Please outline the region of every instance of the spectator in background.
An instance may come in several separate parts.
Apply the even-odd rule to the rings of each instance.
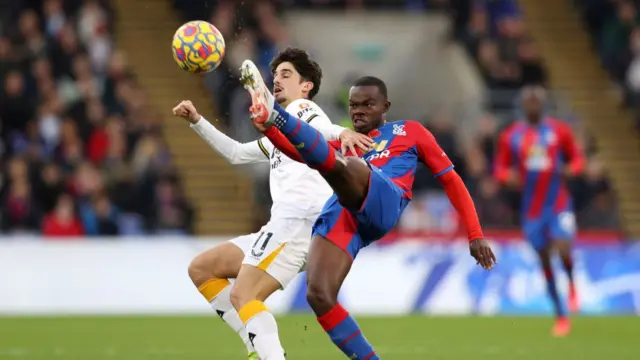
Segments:
[[[40,214],[37,202],[33,195],[31,185],[27,179],[19,181],[15,181],[10,184],[3,204],[3,230],[12,233],[22,233],[37,232],[40,224]]]
[[[525,26],[516,1],[510,0],[498,0],[488,1],[478,0],[473,2],[469,11],[469,21],[459,38],[476,60],[488,86],[494,89],[502,89],[515,90],[526,84],[546,84],[547,74],[545,67],[532,40],[528,38]]]
[[[521,85],[537,84],[545,86],[547,85],[547,71],[535,45],[532,39],[525,37],[518,44],[516,49],[518,61],[520,65]]]
[[[38,185],[37,197],[41,203],[43,212],[47,213],[54,209],[59,197],[65,192],[65,186],[63,182],[63,176],[60,167],[54,163],[48,163],[43,167]]]
[[[118,222],[119,212],[113,205],[107,195],[104,191],[100,191],[92,195],[91,199],[87,199],[81,202],[80,207],[80,218],[86,235],[91,236],[115,236],[119,234]]]
[[[640,27],[636,27],[631,33],[628,49],[623,56],[625,57],[625,64],[620,68],[621,72],[626,70],[626,74],[622,74],[618,70],[617,78],[625,82],[628,92],[628,104],[636,111],[636,115],[638,115],[640,108]]]
[[[154,221],[157,202],[154,192],[157,182],[172,169],[171,159],[160,135],[158,117],[151,111],[146,98],[128,70],[126,60],[122,53],[114,52],[110,33],[112,14],[100,1],[91,0],[81,1],[44,0],[25,4],[42,8],[23,8],[16,2],[15,17],[0,25],[0,41],[0,72],[3,76],[0,94],[0,143],[4,162],[8,170],[2,181],[0,215],[4,231],[41,231],[48,235],[102,235],[154,233],[159,226]],[[187,216],[179,225],[184,232],[191,232],[193,216]],[[183,197],[180,201],[184,209],[190,207]],[[152,151],[138,151],[140,147]]]
[[[27,94],[24,76],[17,70],[9,70],[4,77],[4,90],[0,99],[0,117],[3,121],[3,131],[6,136],[15,137],[19,135],[15,132],[23,132],[26,128],[26,123],[32,118],[33,114],[34,100]]]
[[[514,212],[501,198],[499,193],[500,189],[499,185],[491,176],[484,176],[480,181],[474,200],[476,204],[476,208],[481,223],[488,228],[507,228],[511,226],[515,223]]]
[[[184,196],[178,192],[177,182],[166,179],[159,182],[156,188],[156,196],[158,204],[154,217],[155,223],[157,224],[156,233],[161,234],[185,234],[185,228],[190,221],[192,214],[191,210],[188,205],[184,201]]]
[[[614,16],[607,20],[603,28],[602,37],[600,41],[599,47],[606,67],[610,69],[615,69],[620,60],[620,56],[628,46],[630,34],[635,26],[640,25],[640,17],[634,3],[629,0],[620,0],[617,4],[617,10]]]
[[[586,190],[591,194],[588,206],[584,206],[578,215],[580,222],[587,228],[599,228],[603,227],[614,228],[618,228],[620,224],[619,214],[615,209],[614,197],[604,173],[604,169],[602,163],[594,158],[587,166],[585,179],[586,185]]]
[[[80,220],[75,213],[73,198],[69,194],[64,194],[58,198],[58,201],[55,208],[49,213],[45,215],[42,227],[42,234],[46,237],[77,237],[83,235],[84,231]]]

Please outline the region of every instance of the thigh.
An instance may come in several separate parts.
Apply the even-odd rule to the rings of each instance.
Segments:
[[[547,227],[545,222],[543,218],[537,219],[523,219],[523,231],[525,239],[537,252],[547,247],[548,243]]]
[[[254,237],[246,253],[243,264],[252,266],[271,276],[279,283],[281,288],[285,288],[305,266],[311,237],[312,221],[304,219],[276,219],[269,222]]]
[[[365,246],[358,231],[358,222],[354,215],[340,204],[336,195],[333,195],[327,202],[320,215],[313,226],[313,239],[320,237],[326,241],[330,242],[347,254],[351,259],[355,258],[360,249]]]
[[[197,255],[192,261],[189,267],[189,273],[192,279],[199,284],[211,278],[234,278],[238,275],[244,256],[244,252],[236,242],[242,243],[242,242],[253,237],[250,235],[245,235],[206,250]]]
[[[367,196],[360,210],[354,214],[359,222],[360,234],[366,241],[365,246],[370,242],[381,238],[394,228],[399,220],[402,212],[408,203],[408,199],[404,198],[404,192],[385,174],[378,168],[371,166],[371,172]]]
[[[356,210],[360,208],[365,200],[367,195],[368,185],[371,169],[365,161],[356,157],[346,157],[344,160],[344,165],[339,172],[323,174],[323,176],[334,191],[341,204],[348,209],[352,210]]]
[[[550,236],[553,241],[564,241],[568,242],[572,241],[575,237],[577,232],[576,221],[574,213],[570,211],[565,211],[552,216],[549,223],[549,228]]]
[[[307,263],[307,282],[309,287],[315,291],[326,291],[336,296],[353,263],[352,257],[336,244],[332,241],[319,235],[314,235],[312,240]]]

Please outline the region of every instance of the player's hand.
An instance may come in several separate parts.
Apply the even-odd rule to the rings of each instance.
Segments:
[[[250,107],[250,109],[252,120],[254,120],[254,119],[260,111],[264,111],[264,106],[256,105],[254,105]],[[263,133],[267,130],[269,126],[265,123],[262,123],[257,121],[252,121],[252,122],[254,126],[259,132]]]
[[[196,124],[200,120],[201,116],[197,111],[195,107],[192,102],[188,100],[183,100],[185,101],[180,102],[177,106],[173,108],[173,112],[175,116],[181,117],[193,124]]]
[[[475,258],[478,264],[482,266],[486,270],[491,270],[496,263],[497,265],[497,260],[488,242],[484,239],[477,239],[470,242],[469,247],[471,256]]]
[[[505,183],[508,187],[516,189],[521,187],[521,182],[520,178],[515,170],[511,169],[508,173],[509,174],[507,178]]]
[[[349,129],[345,129],[340,135],[339,138],[341,142],[341,149],[343,156],[348,154],[347,150],[351,152],[353,155],[357,155],[356,147],[360,148],[364,153],[369,151],[373,145],[373,141],[368,135],[361,134]]]

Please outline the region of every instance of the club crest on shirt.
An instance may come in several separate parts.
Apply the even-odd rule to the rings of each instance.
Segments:
[[[305,115],[309,115],[309,113],[311,113],[315,112],[315,109],[308,104],[310,103],[301,103],[299,106],[300,110],[296,114],[298,118],[303,119],[304,119]]]
[[[382,152],[385,148],[388,142],[387,140],[384,140],[378,143],[374,143],[372,146],[372,150],[374,150],[377,152]]]
[[[404,124],[394,124],[393,127],[393,132],[392,130],[393,135],[400,136],[405,136],[406,134],[405,130],[404,129]]]

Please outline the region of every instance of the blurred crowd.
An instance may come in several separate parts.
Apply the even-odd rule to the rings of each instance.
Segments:
[[[625,105],[629,106],[635,113],[638,125],[640,128],[640,1],[628,0],[577,0],[576,2],[582,14],[587,28],[590,33],[595,48],[600,57],[603,67],[607,69],[611,77],[625,95]]]
[[[115,49],[113,41],[113,14],[108,1],[85,0],[12,0],[0,2],[0,136],[0,226],[4,234],[42,234],[46,236],[103,235],[128,235],[176,233],[192,233],[193,211],[185,198],[162,135],[159,119],[148,106],[146,97],[127,68],[126,58]]]
[[[254,58],[268,77],[268,62],[280,47],[289,45],[290,36],[280,17],[285,8],[352,10],[364,8],[384,8],[405,11],[428,11],[444,13],[451,17],[453,25],[450,38],[443,41],[454,41],[462,45],[476,62],[479,73],[483,76],[489,92],[484,115],[477,119],[478,133],[471,143],[463,143],[456,135],[456,122],[445,109],[433,113],[423,121],[453,160],[475,199],[482,223],[488,228],[516,228],[519,224],[519,194],[503,190],[491,176],[495,145],[499,132],[519,116],[518,93],[522,85],[537,84],[546,86],[548,74],[543,59],[529,35],[516,0],[417,0],[393,1],[341,0],[246,1],[238,2],[221,0],[199,3],[174,0],[174,4],[187,19],[209,20],[221,29],[227,40],[228,54],[222,71],[213,73],[208,80],[222,114],[238,139],[248,141],[256,137],[254,132],[242,128],[247,121],[233,122],[245,115],[247,100],[237,81],[236,69],[244,58]],[[562,95],[552,94],[549,108],[551,113],[570,123],[581,146],[588,155],[588,164],[585,174],[570,184],[581,228],[598,229],[618,229],[620,225],[614,195],[591,139],[580,127],[580,122],[570,110],[564,109]],[[459,226],[457,218],[440,186],[425,168],[420,168],[416,176],[414,200],[405,213],[400,227],[408,230],[453,231]],[[266,177],[257,180],[257,202],[266,210],[270,204]],[[214,91],[221,87],[226,91]]]

